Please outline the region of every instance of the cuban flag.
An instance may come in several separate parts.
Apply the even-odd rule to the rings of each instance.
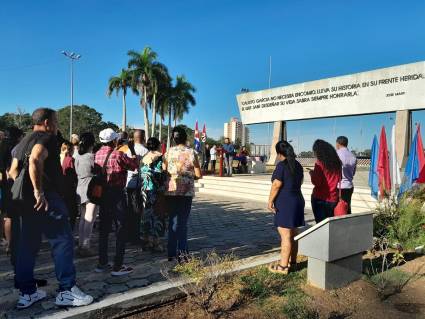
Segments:
[[[400,190],[399,194],[401,195],[412,187],[414,183],[425,183],[425,159],[422,141],[420,130],[420,126],[418,125],[416,132],[411,145],[405,171],[402,185],[400,186]]]
[[[203,130],[201,135],[201,139],[203,143],[205,143],[207,138],[206,130],[206,126],[204,122]]]
[[[377,170],[378,166],[378,162],[379,146],[377,137],[375,134],[373,141],[371,151],[371,159],[369,171],[369,179],[368,183],[371,189],[371,195],[375,198],[379,197],[378,196],[378,172]]]
[[[194,147],[196,152],[200,152],[201,146],[199,132],[198,125],[198,121],[196,121],[194,136]]]

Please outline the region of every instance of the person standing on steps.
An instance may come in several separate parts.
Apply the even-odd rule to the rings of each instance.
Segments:
[[[21,309],[29,307],[36,302],[46,297],[46,292],[37,288],[34,276],[35,257],[40,247],[42,233],[46,237],[52,248],[52,253],[55,263],[56,276],[59,282],[59,291],[56,298],[56,304],[60,306],[80,306],[87,305],[93,302],[93,297],[82,292],[76,285],[76,273],[74,265],[74,250],[73,237],[68,217],[68,213],[62,195],[63,177],[60,164],[58,143],[56,138],[58,125],[57,115],[54,110],[46,108],[39,108],[33,112],[32,117],[34,127],[32,133],[28,135],[18,144],[11,168],[11,175],[16,185],[18,178],[22,183],[23,210],[21,214],[21,230],[17,249],[16,268],[16,280],[20,293],[17,308]]]
[[[234,145],[230,143],[230,139],[229,138],[225,138],[224,145],[223,143],[222,148],[224,152],[224,162],[226,170],[226,175],[231,178],[233,167],[232,168],[233,163],[233,158],[235,154],[235,149]]]
[[[354,176],[356,172],[357,160],[353,153],[348,149],[348,138],[344,136],[339,136],[336,141],[336,145],[337,153],[341,161],[342,165],[342,179],[339,186],[341,190],[341,199],[345,201],[348,205],[348,209],[347,213],[351,215],[351,200],[354,189],[353,180]]]
[[[217,154],[216,145],[213,145],[210,150],[211,160],[211,169],[212,175],[215,175],[215,169],[217,157]]]

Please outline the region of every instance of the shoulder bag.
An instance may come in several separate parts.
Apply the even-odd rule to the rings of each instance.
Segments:
[[[341,181],[340,179],[339,186],[339,199],[337,204],[335,208],[334,209],[334,216],[342,216],[347,215],[348,211],[348,203],[342,199],[341,192]]]
[[[89,183],[87,191],[87,196],[90,202],[97,205],[101,204],[102,196],[103,195],[107,186],[107,163],[113,151],[112,149],[107,155],[104,162],[103,166],[98,174],[94,175],[90,182]]]

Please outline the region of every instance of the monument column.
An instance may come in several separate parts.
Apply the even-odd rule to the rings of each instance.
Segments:
[[[411,111],[407,110],[402,110],[400,111],[396,111],[395,130],[395,143],[397,160],[400,166],[404,168],[408,156],[411,139]]]
[[[276,143],[281,140],[286,140],[287,138],[286,122],[284,121],[280,121],[278,122],[274,122],[273,133],[273,137],[270,149],[270,157],[267,163],[267,165],[274,165],[276,164],[277,154],[275,148]]]

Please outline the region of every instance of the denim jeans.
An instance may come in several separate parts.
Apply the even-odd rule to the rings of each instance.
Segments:
[[[232,174],[233,166],[233,158],[234,157],[225,155],[224,158],[224,162],[226,170],[226,174],[229,176],[233,175]]]
[[[169,216],[168,239],[168,257],[176,257],[178,252],[188,253],[188,244],[187,237],[188,229],[187,225],[191,209],[192,201],[192,197],[188,196],[167,196],[166,199],[169,209]]]
[[[30,209],[22,214],[20,226],[19,237],[17,245],[16,268],[16,283],[22,294],[33,294],[36,290],[36,283],[34,279],[34,271],[35,259],[40,247],[42,233],[44,234],[51,246],[55,267],[56,277],[59,282],[59,291],[71,289],[75,284],[76,273],[74,265],[74,243],[70,225],[66,206],[63,199],[58,193],[52,192],[46,192],[46,198],[48,202],[49,208],[47,212]]]
[[[108,262],[108,248],[109,234],[112,230],[113,223],[115,224],[116,240],[114,264],[114,268],[118,269],[122,266],[125,252],[125,245],[128,239],[128,212],[125,193],[123,189],[117,188],[109,188],[106,189],[101,202],[99,214],[100,218],[99,237],[99,265],[106,265]]]
[[[334,208],[336,207],[337,203],[338,202],[330,202],[322,200],[317,199],[312,196],[311,198],[312,208],[316,223],[318,223],[325,219],[329,217],[333,217],[334,215]]]

